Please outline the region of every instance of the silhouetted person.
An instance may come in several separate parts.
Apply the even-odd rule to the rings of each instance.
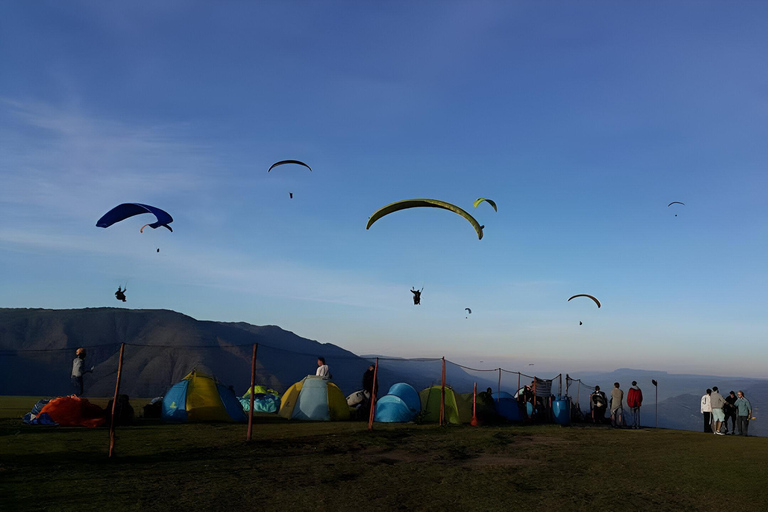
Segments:
[[[607,407],[607,399],[605,393],[601,391],[599,386],[595,386],[595,392],[590,395],[590,402],[592,413],[593,422],[598,423],[603,423],[605,419],[605,414]]]
[[[83,376],[87,373],[93,373],[94,366],[87,370],[84,369],[84,360],[86,356],[86,351],[83,347],[76,350],[76,357],[73,361],[72,372],[71,377],[72,383],[76,396],[82,396],[84,388],[83,381]]]
[[[127,291],[127,287],[126,289],[121,289],[120,285],[115,293],[115,296],[117,300],[124,302],[126,302],[125,290],[126,291]]]
[[[363,390],[366,394],[366,398],[370,399],[373,396],[374,392],[378,392],[378,377],[374,378],[375,376],[375,365],[371,364],[366,371],[363,376],[363,382],[362,380]]]
[[[414,305],[420,305],[420,297],[423,290],[416,290],[412,288],[411,291],[414,295],[413,297]]]

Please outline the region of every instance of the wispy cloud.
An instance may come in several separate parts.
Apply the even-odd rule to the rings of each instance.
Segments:
[[[0,214],[32,220],[39,212],[72,218],[92,218],[95,212],[130,197],[153,198],[169,192],[181,193],[202,189],[212,183],[210,169],[215,165],[208,149],[190,141],[190,127],[183,125],[134,126],[121,121],[92,117],[78,110],[66,109],[37,102],[2,99],[0,103],[0,135],[4,141],[0,154],[0,174],[3,184],[0,194]]]

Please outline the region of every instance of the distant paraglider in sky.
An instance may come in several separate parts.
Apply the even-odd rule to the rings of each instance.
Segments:
[[[480,203],[481,204],[483,202],[487,202],[489,205],[493,207],[494,211],[498,212],[496,203],[493,200],[485,198],[477,198],[479,199],[475,200],[473,204],[476,209]]]
[[[125,293],[127,290],[127,288],[123,289],[120,285],[115,293],[115,296],[117,300],[124,302],[126,302],[126,298]]]
[[[274,168],[280,166],[290,164],[294,164],[303,166],[312,171],[311,167],[307,164],[301,161],[295,160],[282,160],[284,161],[279,161],[271,165],[267,172],[269,172]]]
[[[413,294],[413,299],[414,305],[420,305],[420,299],[423,288],[421,290],[417,290],[412,287],[411,291]]]
[[[578,294],[569,298],[568,301],[578,297],[586,297],[594,301],[598,308],[601,308],[601,304],[597,298],[591,295],[585,294]],[[583,325],[581,320],[580,322],[579,320],[579,325]]]
[[[268,172],[269,172],[274,168],[279,166],[291,164],[303,166],[312,171],[311,167],[307,164],[301,161],[297,160],[284,160],[276,162],[269,167]],[[289,197],[293,200],[293,193],[289,191]]]
[[[591,295],[585,294],[578,294],[569,298],[568,301],[578,297],[585,297],[589,298],[594,301],[598,308],[601,308],[601,304],[598,299]]]
[[[468,315],[471,315],[472,314],[472,310],[469,308],[465,308],[465,311],[466,309]],[[467,317],[469,316],[465,317],[465,318],[469,318]]]
[[[148,226],[154,229],[162,226],[166,228],[170,231],[173,231],[169,224],[174,221],[170,214],[163,210],[153,206],[137,203],[124,203],[115,207],[102,216],[97,222],[96,226],[106,228],[133,216],[143,214],[150,213],[156,216],[156,222],[144,225],[140,230],[143,234],[143,229]]]
[[[685,204],[681,202],[677,201],[674,201],[670,203],[669,202],[668,207],[670,207],[674,204],[679,204],[685,206]],[[674,215],[677,217],[677,214]]]
[[[432,199],[409,199],[395,202],[385,206],[374,212],[368,221],[366,228],[367,230],[379,219],[389,214],[406,209],[422,207],[438,208],[450,211],[459,215],[468,221],[476,231],[479,240],[483,238],[483,227],[471,215],[461,208],[453,204],[438,200]]]

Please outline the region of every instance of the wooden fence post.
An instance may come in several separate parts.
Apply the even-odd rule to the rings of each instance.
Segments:
[[[109,434],[110,440],[108,458],[111,458],[113,454],[115,443],[115,412],[118,399],[124,353],[125,343],[121,343],[119,358],[115,392],[112,406],[110,427]]]
[[[441,396],[440,411],[439,424],[442,425],[445,423],[445,379],[446,375],[445,364],[445,357],[443,357],[442,360],[441,390]]]
[[[373,424],[375,416],[375,406],[377,387],[377,375],[379,362],[379,358],[377,356],[374,370],[374,374],[372,390],[370,400],[370,406],[368,428],[370,432],[373,428]]]
[[[246,441],[249,442],[252,440],[253,412],[254,411],[255,379],[256,362],[257,356],[258,343],[253,344],[252,359],[250,394],[250,405],[248,421],[247,434]]]

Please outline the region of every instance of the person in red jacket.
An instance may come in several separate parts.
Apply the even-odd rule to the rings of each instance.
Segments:
[[[630,408],[633,414],[633,422],[631,428],[636,429],[640,429],[640,409],[643,399],[642,392],[638,386],[636,381],[632,381],[632,386],[628,392],[627,399],[627,404]]]

